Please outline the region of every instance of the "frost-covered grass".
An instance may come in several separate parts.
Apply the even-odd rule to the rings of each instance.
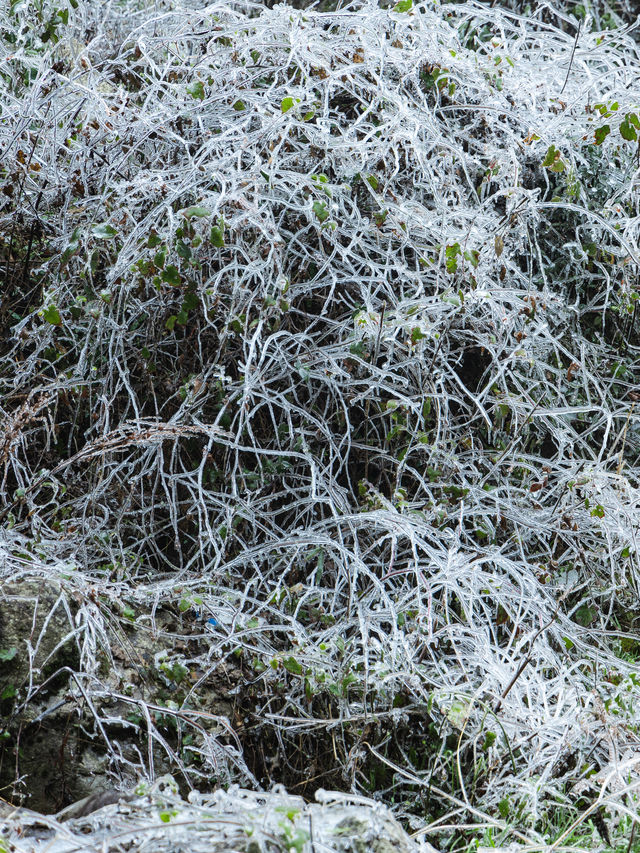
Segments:
[[[243,749],[223,772],[215,749],[202,747],[194,764],[176,750],[186,780],[200,787],[211,774],[284,784],[310,796],[318,786],[378,796],[441,848],[525,842],[529,849],[601,846],[595,825],[626,846],[637,815],[639,682],[636,672],[640,566],[636,539],[638,511],[638,152],[640,85],[638,46],[618,7],[516,10],[479,3],[356,3],[329,13],[246,3],[18,2],[0,12],[1,259],[0,446],[4,573],[61,577],[80,608],[77,629],[83,664],[71,690],[105,700],[98,663],[118,618],[154,633],[157,608],[174,609],[183,636],[211,631],[207,652],[177,652],[168,634],[163,705],[172,714],[198,707],[206,674],[223,658],[243,670],[235,729]],[[123,768],[111,744],[113,771],[154,775],[143,745],[137,766]]]

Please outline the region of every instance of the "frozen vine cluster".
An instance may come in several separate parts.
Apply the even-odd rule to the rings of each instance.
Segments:
[[[635,811],[638,685],[625,654],[633,644],[640,577],[636,536],[638,505],[637,345],[639,65],[633,27],[601,30],[548,3],[526,13],[479,3],[360,3],[328,12],[240,3],[28,3],[2,11],[0,224],[3,271],[0,438],[5,577],[24,570],[24,542],[31,542],[40,571],[63,579],[83,602],[76,630],[83,652],[83,694],[105,697],[96,658],[122,608],[139,630],[157,631],[156,612],[174,609],[182,634],[208,638],[195,655],[170,648],[170,660],[195,676],[187,689],[173,668],[166,687],[178,711],[198,706],[199,689],[222,658],[242,666],[248,686],[241,688],[245,754],[262,737],[281,753],[281,778],[379,795],[420,826],[419,809],[446,824],[485,819],[534,843],[548,843],[540,820],[555,809],[578,816],[574,782],[603,799],[614,827]],[[185,779],[206,777],[212,752],[202,748],[198,772],[184,763]],[[267,764],[242,771],[264,781]]]

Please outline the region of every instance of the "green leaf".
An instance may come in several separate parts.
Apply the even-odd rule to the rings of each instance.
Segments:
[[[400,13],[404,13],[409,12],[412,8],[412,0],[400,0],[394,7],[393,11]]]
[[[594,132],[595,140],[595,145],[600,145],[609,134],[611,129],[609,124],[607,124],[599,128],[596,128]]]
[[[553,144],[548,149],[544,158],[541,165],[547,168],[553,166],[554,162],[560,157],[560,153]]]
[[[623,138],[627,141],[636,141],[638,138],[636,128],[629,122],[628,115],[620,126],[620,133]]]
[[[453,244],[445,247],[445,262],[446,268],[449,273],[453,273],[457,271],[458,265],[457,259],[461,252],[460,244],[457,242]]]
[[[312,204],[313,211],[317,217],[321,222],[325,222],[329,217],[329,213],[324,202],[317,201]]]
[[[588,605],[581,605],[575,613],[575,618],[576,622],[584,627],[588,626],[592,623],[596,616],[595,610]]]
[[[15,697],[17,693],[15,686],[13,684],[9,684],[4,688],[0,697],[3,701]]]
[[[173,331],[177,320],[177,316],[175,315],[170,315],[165,324],[165,328],[169,331]]]
[[[440,69],[434,68],[431,73],[424,71],[420,71],[420,79],[424,86],[427,91],[434,87],[440,74]]]
[[[52,325],[56,326],[60,326],[62,323],[61,315],[58,309],[55,305],[51,305],[44,309],[43,314],[45,320]]]
[[[193,217],[200,218],[205,217],[211,215],[211,211],[207,208],[203,206],[197,205],[192,206],[182,210],[181,213],[185,218],[189,219]]]
[[[187,93],[195,99],[204,100],[205,95],[203,83],[201,81],[197,80],[188,85],[186,88]]]
[[[464,258],[471,263],[472,267],[477,268],[479,264],[479,251],[474,249],[475,250],[466,250],[464,253]]]
[[[636,113],[630,113],[626,115],[626,121],[633,125],[636,129],[640,130],[640,119]]]
[[[282,662],[283,666],[286,670],[292,674],[299,675],[303,674],[303,667],[296,659],[292,657],[287,657]]]
[[[497,736],[495,732],[490,731],[485,734],[484,744],[483,742],[482,748],[485,752],[487,750],[495,743]]]
[[[162,272],[161,276],[161,280],[173,286],[179,286],[182,280],[180,275],[177,269],[174,265],[168,265]]]
[[[117,233],[116,229],[108,223],[100,223],[93,226],[92,233],[96,238],[101,239],[112,239]]]
[[[285,97],[281,102],[281,111],[283,114],[287,112],[294,107],[294,99],[291,97]]]
[[[193,292],[189,292],[185,294],[183,302],[183,310],[189,311],[197,308],[200,303],[200,299],[197,293]]]
[[[369,184],[375,192],[378,189],[379,185],[377,178],[373,175],[369,175],[366,179]]]
[[[77,227],[73,232],[69,244],[63,252],[61,256],[61,265],[65,266],[71,257],[78,249],[80,244],[79,237],[79,230]]]
[[[7,662],[11,660],[16,656],[17,652],[17,647],[12,647],[8,649],[0,649],[0,661]]]
[[[179,257],[185,260],[189,260],[191,257],[191,248],[181,240],[176,241],[176,251]]]
[[[233,103],[233,109],[237,111],[242,111],[246,109],[246,104],[240,99]]]
[[[224,238],[223,229],[218,226],[212,226],[210,233],[210,241],[215,247],[220,248],[224,245]]]

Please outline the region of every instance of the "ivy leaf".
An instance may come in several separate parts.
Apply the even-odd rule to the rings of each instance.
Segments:
[[[324,203],[319,201],[315,201],[312,206],[313,211],[317,217],[321,222],[325,222],[329,217],[329,213]]]
[[[541,165],[544,167],[548,168],[553,166],[556,160],[560,157],[560,153],[553,144],[548,149],[544,158]]]
[[[161,275],[161,280],[173,286],[179,286],[181,282],[181,277],[177,269],[174,265],[168,265],[163,271]]]
[[[176,251],[179,257],[185,260],[189,260],[191,257],[191,251],[190,247],[181,240],[176,241]]]
[[[188,85],[186,88],[187,93],[195,99],[204,100],[205,95],[203,83],[198,80]]]
[[[218,226],[212,226],[210,233],[210,241],[214,247],[221,248],[224,244],[224,240],[223,229]]]
[[[479,251],[474,249],[475,250],[468,250],[464,252],[464,258],[471,263],[474,268],[477,268],[479,264]]]
[[[56,326],[60,326],[62,323],[61,315],[58,309],[55,305],[51,305],[44,309],[43,314],[45,320],[52,325]]]
[[[458,267],[457,259],[461,252],[460,244],[457,242],[453,244],[445,247],[445,263],[447,271],[452,274],[456,272]]]
[[[579,624],[585,627],[589,626],[594,620],[596,615],[595,610],[588,605],[581,605],[575,613],[575,621]]]
[[[286,670],[292,674],[299,675],[303,674],[303,667],[296,659],[292,657],[287,657],[282,662],[283,666]]]
[[[638,136],[635,128],[629,119],[628,114],[620,127],[620,133],[623,138],[627,141],[636,141],[638,138]]]
[[[197,293],[193,292],[188,292],[185,296],[183,302],[183,310],[188,311],[193,310],[198,307],[200,303],[200,299]]]

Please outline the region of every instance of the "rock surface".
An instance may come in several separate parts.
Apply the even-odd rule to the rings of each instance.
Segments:
[[[150,707],[159,716],[158,729],[164,712],[179,715],[175,684],[165,675],[177,659],[183,661],[187,642],[178,633],[180,627],[170,613],[156,609],[156,631],[125,621],[117,622],[109,612],[110,602],[94,602],[95,597],[79,577],[52,579],[26,573],[20,577],[2,579],[0,571],[0,790],[11,806],[25,806],[37,813],[53,813],[78,800],[100,794],[116,774],[121,786],[131,785],[146,772],[139,764],[139,744],[147,742],[149,721],[140,707]],[[216,760],[224,764],[233,706],[228,694],[242,676],[213,662],[202,680],[199,703],[207,712],[194,709],[181,717],[194,747],[215,755]],[[175,752],[175,732],[166,725],[154,740],[153,764],[156,775],[173,772],[182,757]],[[218,775],[210,785],[224,781]],[[241,761],[237,748],[232,753]],[[194,650],[199,640],[191,640]]]

